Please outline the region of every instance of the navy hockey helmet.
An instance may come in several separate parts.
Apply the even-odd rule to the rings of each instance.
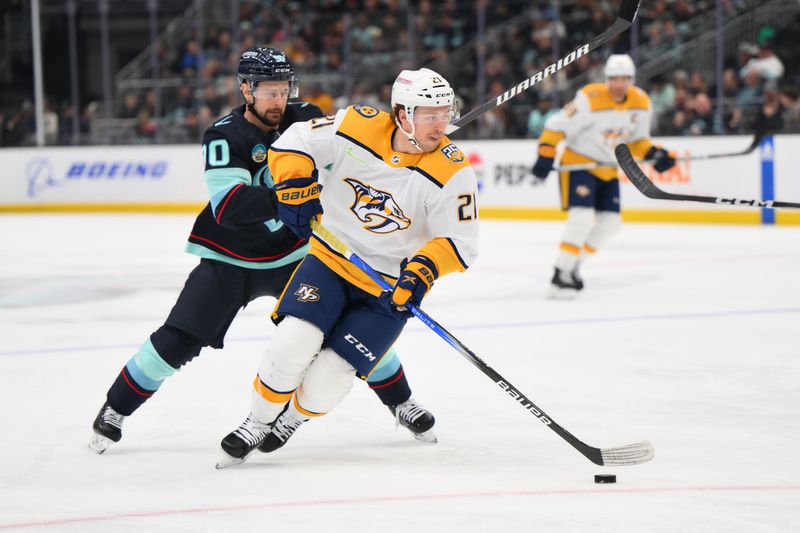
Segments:
[[[254,86],[261,81],[288,81],[290,88],[290,97],[295,98],[298,92],[297,85],[297,80],[294,73],[294,68],[283,50],[267,47],[252,47],[243,52],[240,58],[237,73],[240,83],[247,82]]]

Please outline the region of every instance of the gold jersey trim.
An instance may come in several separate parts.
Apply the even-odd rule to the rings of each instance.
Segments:
[[[466,166],[470,166],[469,160],[459,148],[443,135],[434,151],[411,154],[394,151],[392,147],[393,135],[402,135],[388,113],[381,111],[367,118],[352,106],[347,109],[335,134],[363,148],[392,168],[406,167],[416,171],[440,187],[444,187],[457,172]]]

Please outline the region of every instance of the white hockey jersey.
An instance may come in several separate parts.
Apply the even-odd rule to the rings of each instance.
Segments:
[[[272,145],[269,154],[269,167],[276,183],[292,178],[312,176],[315,170],[323,187],[320,198],[324,210],[323,224],[345,243],[351,250],[392,281],[399,275],[401,260],[420,254],[432,259],[440,276],[449,272],[465,270],[477,256],[477,184],[474,172],[464,154],[444,136],[435,151],[410,155],[392,150],[392,136],[396,128],[389,114],[367,106],[353,106],[338,112],[336,116],[295,123]],[[356,267],[317,238],[312,236],[310,252],[345,279],[372,294],[379,294],[379,287]]]
[[[595,162],[615,162],[614,149],[620,143],[628,144],[635,158],[641,159],[653,144],[650,138],[652,107],[648,95],[638,87],[632,86],[628,89],[626,100],[618,104],[611,98],[606,83],[593,83],[585,86],[577,92],[575,99],[548,120],[539,141],[540,145],[545,144],[553,146],[564,140],[566,145],[560,160],[561,166]],[[588,170],[601,179],[607,180],[618,177],[615,166]]]

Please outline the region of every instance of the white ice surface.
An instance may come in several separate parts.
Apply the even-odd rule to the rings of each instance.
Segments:
[[[596,467],[507,396],[481,372],[420,323],[410,322],[398,346],[417,398],[437,415],[438,445],[425,445],[401,430],[367,386],[359,383],[335,412],[303,426],[285,449],[224,471],[214,470],[219,440],[245,417],[249,408],[250,383],[273,328],[266,317],[275,301],[266,298],[249,305],[230,329],[223,351],[205,350],[124,424],[124,439],[100,457],[87,449],[91,423],[120,367],[165,318],[196,258],[181,252],[193,218],[188,216],[4,215],[0,225],[0,530],[99,532],[185,531],[568,532],[703,532],[800,532],[800,230],[792,227],[625,225],[621,234],[583,269],[587,288],[576,302],[543,299],[562,226],[556,223],[482,222],[482,255],[470,273],[443,278],[423,306],[428,312],[563,426],[589,445],[607,447],[648,439],[655,445],[655,460],[642,466]],[[594,485],[593,475],[616,473],[617,485]]]

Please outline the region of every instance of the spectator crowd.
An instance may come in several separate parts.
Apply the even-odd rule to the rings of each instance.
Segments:
[[[119,89],[113,117],[102,117],[102,105],[92,101],[79,110],[48,100],[45,115],[46,144],[72,144],[75,113],[79,113],[78,130],[89,143],[98,118],[113,126],[113,135],[102,135],[98,142],[196,142],[211,121],[241,102],[234,74],[240,51],[262,43],[284,48],[294,62],[301,84],[301,97],[330,113],[350,103],[363,103],[387,109],[393,76],[402,68],[428,66],[441,72],[454,85],[466,110],[506,90],[607,29],[616,18],[616,3],[608,0],[563,0],[557,13],[552,2],[490,2],[486,0],[347,0],[271,1],[240,0],[238,21],[218,25],[208,16],[202,36],[190,29],[179,46],[158,45],[159,78],[174,83],[139,90]],[[754,42],[740,43],[736,57],[726,57],[720,101],[713,72],[678,70],[636,82],[650,92],[655,112],[654,135],[698,135],[748,132],[761,125],[772,131],[800,131],[800,12],[788,16],[783,27],[762,26]],[[626,33],[607,49],[579,58],[560,73],[482,117],[467,133],[471,137],[490,138],[538,137],[547,118],[566,102],[579,84],[602,80],[603,54],[629,52],[631,40]],[[694,35],[698,23],[714,14],[715,0],[655,0],[644,4],[639,13],[637,59],[660,56]],[[35,127],[32,102],[27,101],[14,109],[0,111],[0,146],[31,144]],[[724,0],[725,17],[746,13],[762,3],[756,0]],[[723,109],[723,125],[716,122],[718,105]],[[480,27],[486,28],[484,40],[477,39]]]

